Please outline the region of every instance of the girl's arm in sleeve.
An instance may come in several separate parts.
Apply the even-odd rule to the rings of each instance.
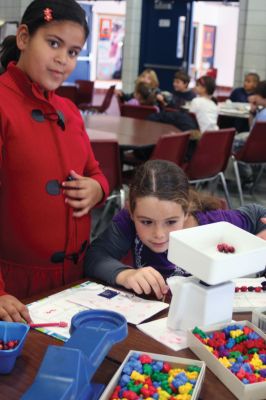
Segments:
[[[250,232],[256,235],[266,229],[266,224],[261,221],[261,217],[262,218],[266,217],[266,208],[258,204],[249,204],[239,208],[238,210],[249,218],[251,224],[251,228]]]
[[[106,282],[111,285],[116,285],[116,276],[122,271],[131,267],[124,264],[120,261],[124,256],[126,256],[131,246],[130,240],[120,231],[116,224],[112,221],[108,228],[96,239],[91,244],[87,251],[85,259],[85,276],[97,278]]]

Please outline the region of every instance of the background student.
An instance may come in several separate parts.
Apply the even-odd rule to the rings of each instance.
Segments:
[[[249,73],[245,75],[245,77],[244,82],[242,87],[235,88],[230,95],[229,99],[233,102],[247,103],[249,102],[249,98],[254,94],[257,87],[259,83],[260,79],[259,75],[256,73]],[[237,133],[246,132],[249,130],[249,122],[247,119],[243,118],[232,118],[232,124],[236,129]]]
[[[235,88],[231,93],[229,99],[233,102],[249,103],[249,96],[253,95],[256,88],[260,80],[259,74],[251,72],[246,74],[244,80],[243,85],[244,86]]]
[[[160,92],[159,86],[159,82],[158,77],[155,71],[151,69],[145,69],[137,78],[135,82],[135,86],[139,83],[141,82],[147,84],[153,91],[156,94]],[[124,93],[124,92],[120,90],[116,90],[116,94],[118,98],[119,98],[121,102],[125,102],[128,101],[134,97],[134,92],[130,93]]]
[[[193,90],[188,88],[190,80],[189,76],[184,70],[180,70],[175,73],[173,81],[173,89],[174,89],[172,93],[167,92],[168,95],[162,92],[157,95],[157,99],[163,106],[173,108],[179,109],[184,104],[191,101],[196,95]]]
[[[106,281],[109,285],[119,285],[132,290],[138,294],[154,292],[159,300],[169,290],[164,279],[172,274],[186,275],[185,271],[171,263],[167,258],[169,239],[169,233],[173,231],[221,221],[227,221],[241,228],[254,234],[259,234],[266,239],[266,227],[260,219],[266,216],[266,209],[258,205],[249,205],[236,210],[218,210],[219,204],[213,197],[204,197],[189,189],[188,179],[182,169],[175,164],[167,161],[157,160],[151,160],[141,165],[137,170],[129,192],[129,209],[124,209],[115,216],[106,231],[95,240],[86,254],[85,265],[86,275]],[[132,265],[127,265],[121,261],[130,251],[132,255]]]
[[[139,82],[135,85],[134,96],[134,97],[124,103],[138,106],[143,105],[147,105],[152,106],[156,105],[156,96],[154,91],[155,90],[150,87],[150,85],[144,82]]]
[[[212,77],[207,76],[203,76],[197,80],[195,89],[197,96],[191,101],[189,109],[190,112],[195,114],[201,133],[211,130],[218,130],[217,119],[218,121],[218,107],[216,103],[213,98],[213,94],[215,90],[216,86],[215,81]]]
[[[83,276],[83,259],[90,233],[91,222],[89,213],[92,207],[103,200],[108,192],[108,184],[96,161],[78,109],[70,100],[56,96],[55,91],[75,68],[78,56],[89,33],[85,13],[75,0],[35,0],[27,7],[17,31],[17,35],[6,38],[1,48],[1,64],[6,71],[0,77],[0,249],[0,319],[11,321],[31,320],[26,306],[21,303],[20,299],[75,281]]]

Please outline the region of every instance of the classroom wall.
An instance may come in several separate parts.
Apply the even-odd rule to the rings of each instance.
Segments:
[[[239,17],[238,40],[236,60],[235,71],[235,86],[241,86],[242,84],[244,75],[248,72],[257,72],[260,76],[262,80],[266,80],[266,48],[265,44],[266,30],[266,0],[240,0],[240,13]]]

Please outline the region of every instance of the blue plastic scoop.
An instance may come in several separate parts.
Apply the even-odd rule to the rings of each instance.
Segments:
[[[23,400],[45,400],[49,399],[66,400],[97,400],[104,389],[104,385],[91,383],[91,379],[112,346],[116,343],[123,340],[127,335],[127,321],[123,316],[115,312],[103,310],[89,310],[78,313],[72,318],[70,331],[71,335],[70,339],[62,346],[49,346],[37,375],[33,384],[21,398]]]

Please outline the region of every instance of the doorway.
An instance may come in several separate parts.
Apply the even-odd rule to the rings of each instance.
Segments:
[[[199,1],[193,2],[192,21],[192,29],[190,54],[189,73],[194,81],[200,76],[205,75],[208,70],[215,69],[217,74],[216,79],[217,86],[228,87],[233,87],[234,81],[234,75],[237,44],[239,9],[239,2],[231,2]]]

